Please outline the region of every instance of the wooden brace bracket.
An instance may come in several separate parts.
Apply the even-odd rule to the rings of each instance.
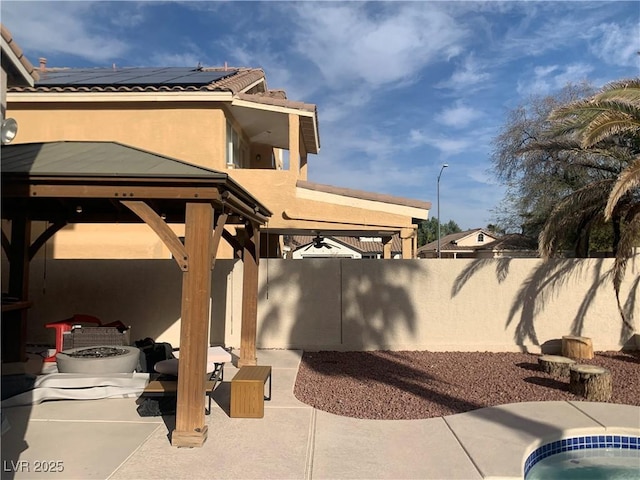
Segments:
[[[171,252],[181,270],[186,272],[189,268],[189,259],[185,247],[178,237],[162,219],[149,205],[142,201],[121,200],[121,203],[131,210],[139,217],[150,227],[151,227],[161,240]]]

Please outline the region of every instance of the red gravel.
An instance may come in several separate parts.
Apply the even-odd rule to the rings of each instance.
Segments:
[[[404,351],[346,352],[304,352],[293,393],[299,400],[318,409],[343,416],[372,419],[420,419],[454,414],[485,407],[517,402],[565,400],[584,400],[568,391],[568,380],[558,380],[538,370],[537,355],[521,353],[484,353]],[[593,360],[580,360],[580,363],[598,365],[610,370],[613,381],[612,403],[640,405],[640,351],[630,352],[597,352]]]

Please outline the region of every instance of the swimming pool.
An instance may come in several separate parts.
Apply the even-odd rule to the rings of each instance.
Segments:
[[[595,479],[629,479],[640,480],[640,437],[621,435],[588,435],[563,439],[549,443],[538,448],[531,453],[525,462],[524,475],[526,480],[578,479],[582,480]]]

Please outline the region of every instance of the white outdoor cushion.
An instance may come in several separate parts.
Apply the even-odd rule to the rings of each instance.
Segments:
[[[232,359],[231,354],[218,345],[214,347],[208,347],[207,358],[207,373],[212,373],[215,369],[215,364],[222,363],[231,362]],[[165,360],[156,363],[154,367],[155,371],[158,373],[176,376],[178,375],[178,358]],[[174,356],[179,357],[179,351],[175,351]]]

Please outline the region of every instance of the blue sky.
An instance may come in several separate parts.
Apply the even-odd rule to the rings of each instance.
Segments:
[[[609,81],[640,74],[640,4],[636,2],[609,1],[515,2],[333,2],[319,1],[297,2],[124,2],[1,1],[1,19],[35,66],[39,57],[47,57],[48,66],[84,67],[105,66],[212,66],[220,65],[261,67],[265,70],[269,89],[284,89],[290,99],[318,105],[321,152],[309,159],[309,181],[431,201],[436,215],[436,179],[442,164],[449,164],[440,181],[440,212],[443,221],[454,220],[464,229],[487,226],[505,192],[490,172],[491,143],[505,119],[506,112],[534,95],[551,94],[570,82],[588,81],[599,87]]]

